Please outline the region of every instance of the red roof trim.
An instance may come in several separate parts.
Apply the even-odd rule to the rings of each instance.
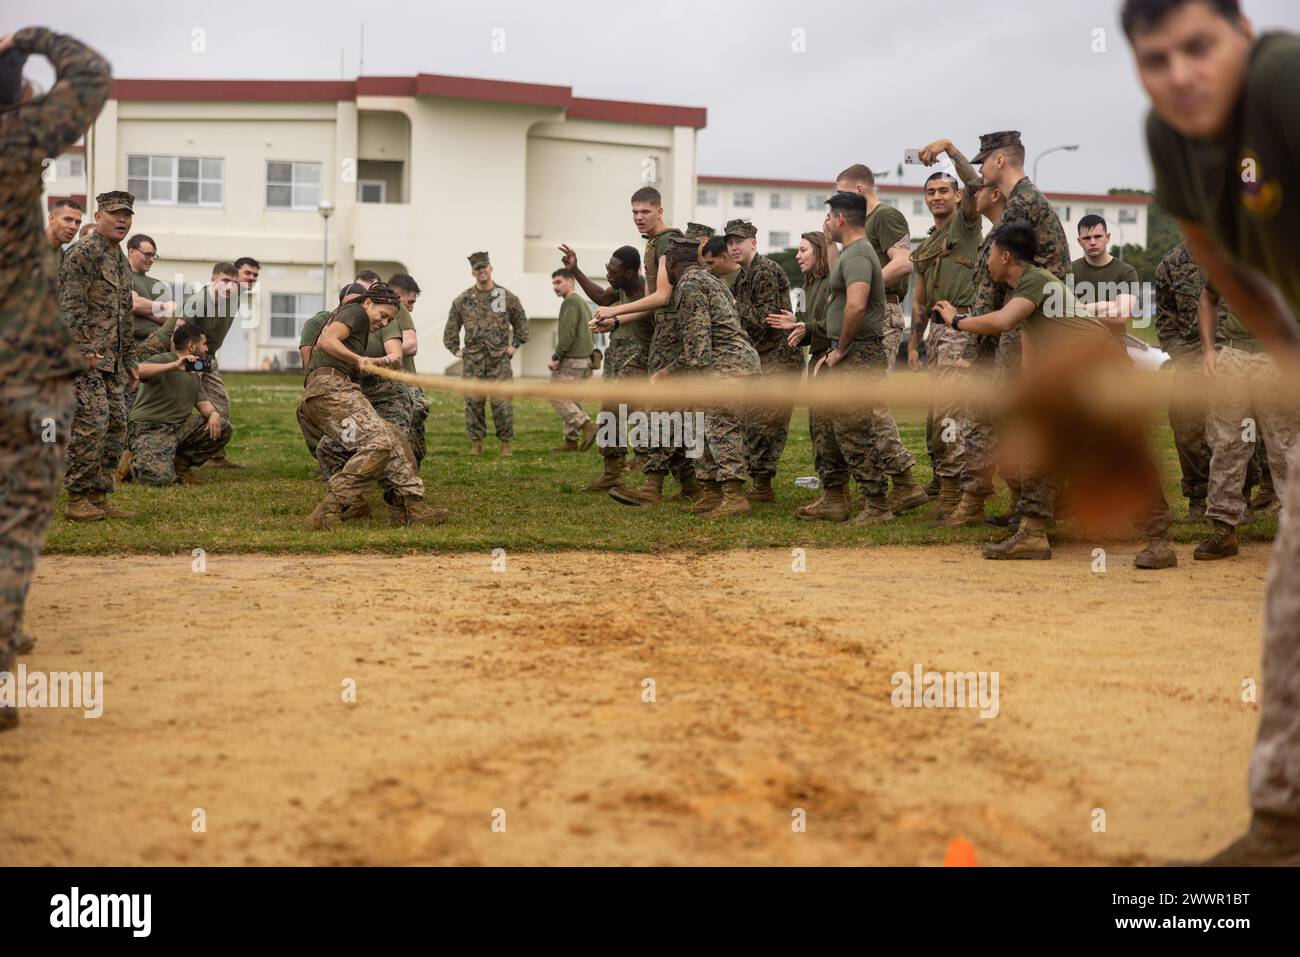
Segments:
[[[704,108],[673,106],[584,98],[573,98],[567,114],[571,117],[594,120],[669,126],[685,126],[698,129],[706,126],[707,112]]]
[[[363,76],[357,78],[355,82],[355,96],[416,96],[416,77],[385,77]]]
[[[572,91],[569,87],[425,74],[419,74],[415,79],[417,95],[503,102],[526,105],[566,108],[572,100]]]
[[[355,84],[350,81],[180,80],[117,79],[112,84],[112,98],[120,100],[256,102],[331,102],[354,99]]]
[[[829,181],[814,181],[699,175],[696,180],[703,185],[746,185],[809,189],[826,191],[828,197],[833,187]],[[1136,205],[1148,205],[1154,201],[1151,195],[1136,193],[1099,194],[1049,191],[1045,194],[1050,198],[1085,201],[1120,202]],[[920,194],[924,192],[923,186],[906,184],[892,184],[882,180],[877,183],[877,190]]]

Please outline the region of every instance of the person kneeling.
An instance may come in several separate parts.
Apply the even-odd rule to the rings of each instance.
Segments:
[[[230,440],[233,430],[205,395],[200,377],[208,366],[206,336],[197,326],[185,325],[175,329],[172,341],[174,352],[155,354],[138,365],[141,386],[128,420],[128,462],[124,464],[136,482],[146,485],[203,484],[192,471],[210,459],[221,454]]]

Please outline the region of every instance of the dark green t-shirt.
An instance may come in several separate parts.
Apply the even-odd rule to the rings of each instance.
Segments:
[[[165,298],[166,286],[145,274],[132,271],[131,276],[132,289],[137,295],[154,302],[166,302],[171,300]],[[151,318],[133,314],[133,337],[137,346],[152,333],[161,329],[165,323],[154,322]]]
[[[412,316],[404,306],[399,306],[398,312],[394,320],[400,332],[404,334],[405,331],[415,331],[415,325]],[[403,355],[402,370],[408,373],[414,374],[416,370],[413,356]]]
[[[359,303],[351,303],[341,307],[333,315],[331,322],[338,322],[347,326],[348,332],[342,340],[347,349],[357,355],[365,355],[370,335],[369,319],[363,306]],[[356,365],[351,362],[335,358],[327,353],[317,345],[312,351],[308,371],[327,366],[342,370],[355,382],[359,380],[360,374]]]
[[[568,295],[563,299],[559,312],[556,347],[553,356],[560,358],[590,358],[594,347],[594,341],[588,325],[591,315],[585,301],[575,292]]]
[[[188,305],[182,317],[187,324],[193,324],[205,333],[209,356],[215,357],[233,325],[236,313],[239,307],[238,297],[233,294],[223,300],[213,299],[208,286],[198,290]]]
[[[1043,267],[1028,266],[1008,299],[1019,298],[1030,300],[1034,307],[1034,313],[1023,322],[1022,327],[1035,345],[1056,343],[1063,336],[1094,339],[1111,337],[1108,328],[1101,320],[1084,313],[1066,283]]]
[[[716,276],[734,296],[734,286],[744,271],[738,268],[721,276]]]
[[[646,295],[652,295],[656,290],[658,277],[663,259],[673,237],[683,235],[681,230],[670,227],[653,238],[647,238],[643,260],[646,282]]]
[[[1114,302],[1119,294],[1130,294],[1140,300],[1141,295],[1139,275],[1136,269],[1130,264],[1113,257],[1109,263],[1101,267],[1093,267],[1084,256],[1072,263],[1073,291],[1077,300],[1084,303],[1103,302]]]
[[[845,246],[828,278],[827,285],[829,296],[826,308],[826,336],[838,340],[842,329],[848,287],[856,283],[866,282],[870,285],[865,314],[857,332],[856,340],[882,340],[885,302],[880,263],[868,238],[863,237]]]
[[[161,422],[175,425],[183,422],[196,407],[198,402],[206,398],[201,386],[200,373],[188,372],[183,370],[169,371],[141,381],[138,394],[129,414],[129,422]],[[155,354],[141,363],[160,364],[176,361],[178,354],[174,352]]]
[[[634,339],[644,350],[648,350],[653,337],[654,323],[652,316],[640,320],[620,325],[610,336],[610,343],[616,343]],[[618,304],[623,304],[634,301],[642,296],[632,297],[620,289],[618,295]]]
[[[395,316],[392,320],[379,330],[368,334],[364,355],[371,358],[382,358],[387,354],[385,343],[395,339],[401,341],[402,331],[399,321],[399,316]],[[378,376],[367,374],[362,376],[360,382],[363,390],[373,388],[383,381],[392,381],[382,379]]]
[[[1148,115],[1146,130],[1149,150],[1155,173],[1156,201],[1176,217],[1199,223],[1219,245],[1237,259],[1260,272],[1278,287],[1294,314],[1300,315],[1300,247],[1293,232],[1300,221],[1300,52],[1300,35],[1279,32],[1262,35],[1254,46],[1243,89],[1225,134],[1214,140],[1193,139],[1176,132],[1153,112]]]
[[[331,314],[331,310],[322,310],[305,322],[300,337],[299,347],[314,347],[325,324]]]
[[[910,253],[910,230],[905,216],[897,209],[882,202],[868,215],[866,223],[866,237],[873,249],[882,270],[890,260],[888,251],[902,240],[907,240]],[[883,291],[888,294],[895,295],[901,300],[908,291],[910,275],[905,277]]]
[[[917,274],[922,278],[926,305],[932,308],[939,301],[946,300],[959,307],[969,307],[973,302],[973,281],[982,238],[982,224],[979,216],[973,224],[967,223],[959,209],[944,226],[933,231],[918,247],[912,256]]]
[[[814,336],[826,338],[827,295],[829,283],[829,275],[807,282],[803,289],[804,307],[798,318],[804,323],[810,338]]]

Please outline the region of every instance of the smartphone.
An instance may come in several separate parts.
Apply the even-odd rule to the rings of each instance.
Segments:
[[[920,157],[920,153],[919,149],[905,149],[904,163],[912,165],[923,165]]]

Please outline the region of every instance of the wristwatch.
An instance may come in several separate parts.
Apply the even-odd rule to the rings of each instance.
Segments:
[[[959,331],[959,322],[964,319],[968,318],[968,314],[961,313],[954,316],[950,323],[951,328]]]
[[[621,323],[620,317],[615,316],[613,321],[614,321],[613,331],[615,331],[620,327]]]

